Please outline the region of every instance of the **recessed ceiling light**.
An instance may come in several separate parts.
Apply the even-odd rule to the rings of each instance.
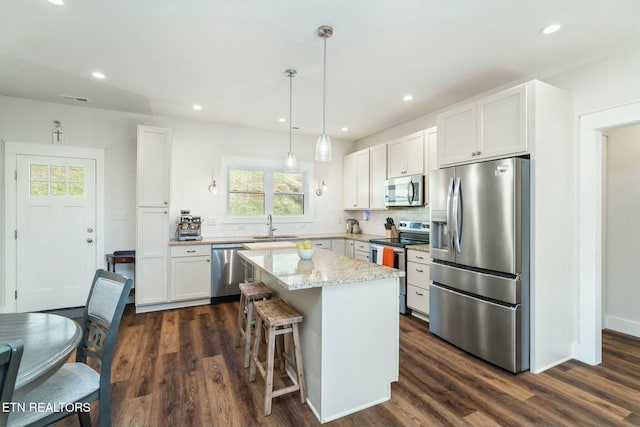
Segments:
[[[346,127],[342,127],[341,130],[341,131],[345,132],[349,131],[349,128],[345,126]]]
[[[283,123],[285,123],[287,120],[284,118],[280,118],[279,117],[278,122]]]
[[[198,104],[194,104],[192,108],[195,110],[199,111],[202,110],[203,107],[202,106]]]
[[[47,0],[51,3],[55,5],[63,5],[63,0]]]
[[[561,25],[559,24],[551,24],[542,29],[541,32],[542,34],[546,35],[554,33],[561,29]]]
[[[92,75],[93,77],[99,79],[105,79],[106,75],[100,72],[96,71],[92,73]]]
[[[403,97],[404,102],[405,101],[409,101],[413,100],[413,96],[409,94],[408,94]]]

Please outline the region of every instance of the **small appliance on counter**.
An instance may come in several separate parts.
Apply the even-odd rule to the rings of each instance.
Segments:
[[[201,240],[201,227],[202,219],[198,216],[193,216],[190,214],[190,210],[181,210],[181,214],[179,218],[176,218],[176,222],[177,226],[175,235],[177,240],[182,241]]]
[[[359,234],[361,231],[358,220],[350,218],[351,219],[347,219],[346,224],[346,229],[347,233]]]

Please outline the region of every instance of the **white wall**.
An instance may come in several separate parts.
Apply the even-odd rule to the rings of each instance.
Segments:
[[[271,160],[274,164],[283,165],[288,149],[288,132],[275,132],[221,124],[136,114],[50,103],[0,96],[0,139],[6,141],[50,144],[54,120],[61,121],[66,145],[100,148],[105,150],[106,189],[105,202],[105,249],[107,253],[120,249],[131,249],[135,247],[136,125],[141,124],[170,128],[173,135],[173,165],[171,218],[178,216],[180,209],[190,209],[194,215],[218,219],[218,226],[204,226],[203,234],[207,236],[226,236],[264,234],[267,228],[262,222],[251,224],[225,223],[224,203],[219,202],[225,197],[222,159],[232,156],[250,159]],[[330,191],[320,198],[311,192],[311,207],[313,223],[282,223],[274,225],[283,233],[344,232],[344,214],[342,210],[342,159],[344,154],[352,149],[352,142],[333,139],[333,161],[328,163],[314,162],[315,136],[293,135],[293,150],[300,164],[306,162],[313,170],[311,185],[313,189],[322,180],[326,181]],[[213,197],[207,190],[213,172],[221,185],[219,195]],[[112,220],[112,215],[119,212],[126,213],[126,220]],[[118,267],[118,271],[128,275],[132,273],[126,266]],[[0,211],[0,224],[4,224],[4,206]],[[4,247],[0,251],[0,259],[4,259]],[[4,153],[0,164],[4,169]]]
[[[640,247],[637,242],[640,234],[640,197],[640,162],[640,126],[630,126],[608,130],[608,144],[606,170],[606,238],[605,249],[606,253],[605,278],[603,289],[605,303],[603,305],[604,327],[640,336],[640,312],[638,305],[640,298],[640,284],[637,273],[637,261],[640,257]]]

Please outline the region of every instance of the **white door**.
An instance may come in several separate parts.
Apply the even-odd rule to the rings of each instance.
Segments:
[[[17,155],[17,287],[17,311],[22,312],[84,306],[96,268],[96,165],[94,159]]]

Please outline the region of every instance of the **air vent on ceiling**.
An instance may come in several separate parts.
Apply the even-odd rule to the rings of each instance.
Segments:
[[[79,96],[61,95],[60,96],[60,97],[66,100],[72,101],[83,102],[89,102],[88,98]]]

